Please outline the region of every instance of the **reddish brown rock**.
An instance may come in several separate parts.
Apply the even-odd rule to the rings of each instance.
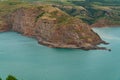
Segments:
[[[71,17],[67,14],[63,12],[57,8],[55,8],[51,6],[40,6],[42,7],[28,8],[21,8],[12,13],[8,19],[12,28],[12,30],[20,33],[27,36],[35,37],[38,41],[41,44],[46,45],[50,47],[63,48],[80,48],[89,50],[90,49],[100,49],[100,48],[96,46],[101,43],[104,43],[97,33],[94,32],[88,25],[84,23],[80,20],[76,18]]]
[[[105,18],[99,20],[90,26],[95,27],[101,27],[99,28],[104,27],[112,27],[115,26],[113,27],[118,26],[120,25],[120,23],[112,23],[114,22]]]

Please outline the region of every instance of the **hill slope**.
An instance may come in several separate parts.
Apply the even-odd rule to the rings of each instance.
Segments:
[[[69,1],[71,0],[66,1],[68,0],[63,1],[57,0],[59,1],[51,1],[48,3],[52,2],[50,3],[52,4],[56,7],[57,7],[62,10],[69,14],[70,15],[74,17],[80,18],[83,21],[88,24],[92,26],[98,27],[101,26],[101,27],[108,26],[115,26],[120,25],[120,0],[83,0],[71,1],[73,0]],[[42,1],[45,2],[44,0]]]
[[[68,48],[72,48],[91,49],[106,49],[104,48],[100,48],[96,46],[101,43],[105,43],[106,42],[102,41],[100,37],[86,24],[79,19],[71,16],[66,13],[58,8],[57,7],[53,7],[52,5],[36,3],[34,4],[26,3],[22,4],[22,2],[12,2],[12,6],[11,7],[11,2],[8,1],[7,3],[5,2],[5,6],[7,5],[8,7],[6,8],[4,8],[6,13],[0,16],[1,20],[1,31],[13,30],[27,36],[34,37],[37,39],[40,44],[46,45],[50,47]],[[6,12],[7,9],[8,9],[8,11]]]

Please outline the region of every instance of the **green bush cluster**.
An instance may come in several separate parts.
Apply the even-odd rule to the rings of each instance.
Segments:
[[[17,78],[11,75],[7,75],[9,76],[5,79],[8,80],[17,80],[19,79],[15,79]],[[2,80],[2,78],[0,78],[0,80]]]

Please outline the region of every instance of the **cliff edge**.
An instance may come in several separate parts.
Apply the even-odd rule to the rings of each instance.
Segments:
[[[106,49],[104,48],[97,47],[98,44],[105,43],[99,36],[99,35],[92,30],[87,24],[83,23],[80,19],[72,17],[66,13],[57,8],[50,5],[40,5],[42,6],[32,7],[22,7],[13,11],[13,12],[5,16],[4,17],[2,24],[0,26],[2,31],[12,30],[20,33],[26,36],[35,37],[38,41],[41,44],[46,45],[50,47],[61,48],[78,48],[87,50],[92,49]]]

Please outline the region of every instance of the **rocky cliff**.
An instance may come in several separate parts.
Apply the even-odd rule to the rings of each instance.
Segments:
[[[20,33],[26,36],[28,36],[36,38],[40,44],[46,45],[50,47],[63,48],[79,48],[88,50],[91,49],[105,49],[96,46],[101,43],[105,43],[99,36],[99,35],[92,30],[87,24],[83,23],[80,19],[72,17],[66,13],[57,8],[50,5],[41,5],[43,6],[29,7],[22,7],[13,11],[13,12],[7,15],[6,15],[2,18],[3,20],[0,27],[1,27],[1,31],[12,30]]]
[[[37,38],[37,39],[41,45],[42,44],[46,45],[50,47],[68,48],[74,48],[91,49],[96,49],[97,47],[96,45],[105,42],[103,41],[102,41],[100,37],[87,25],[80,20],[76,18],[74,18],[70,16],[64,12],[60,10],[57,8],[53,7],[49,5],[46,6],[41,6],[33,8],[21,8],[17,10],[13,13],[12,14],[10,18],[12,30],[19,32],[27,36],[31,36]]]

